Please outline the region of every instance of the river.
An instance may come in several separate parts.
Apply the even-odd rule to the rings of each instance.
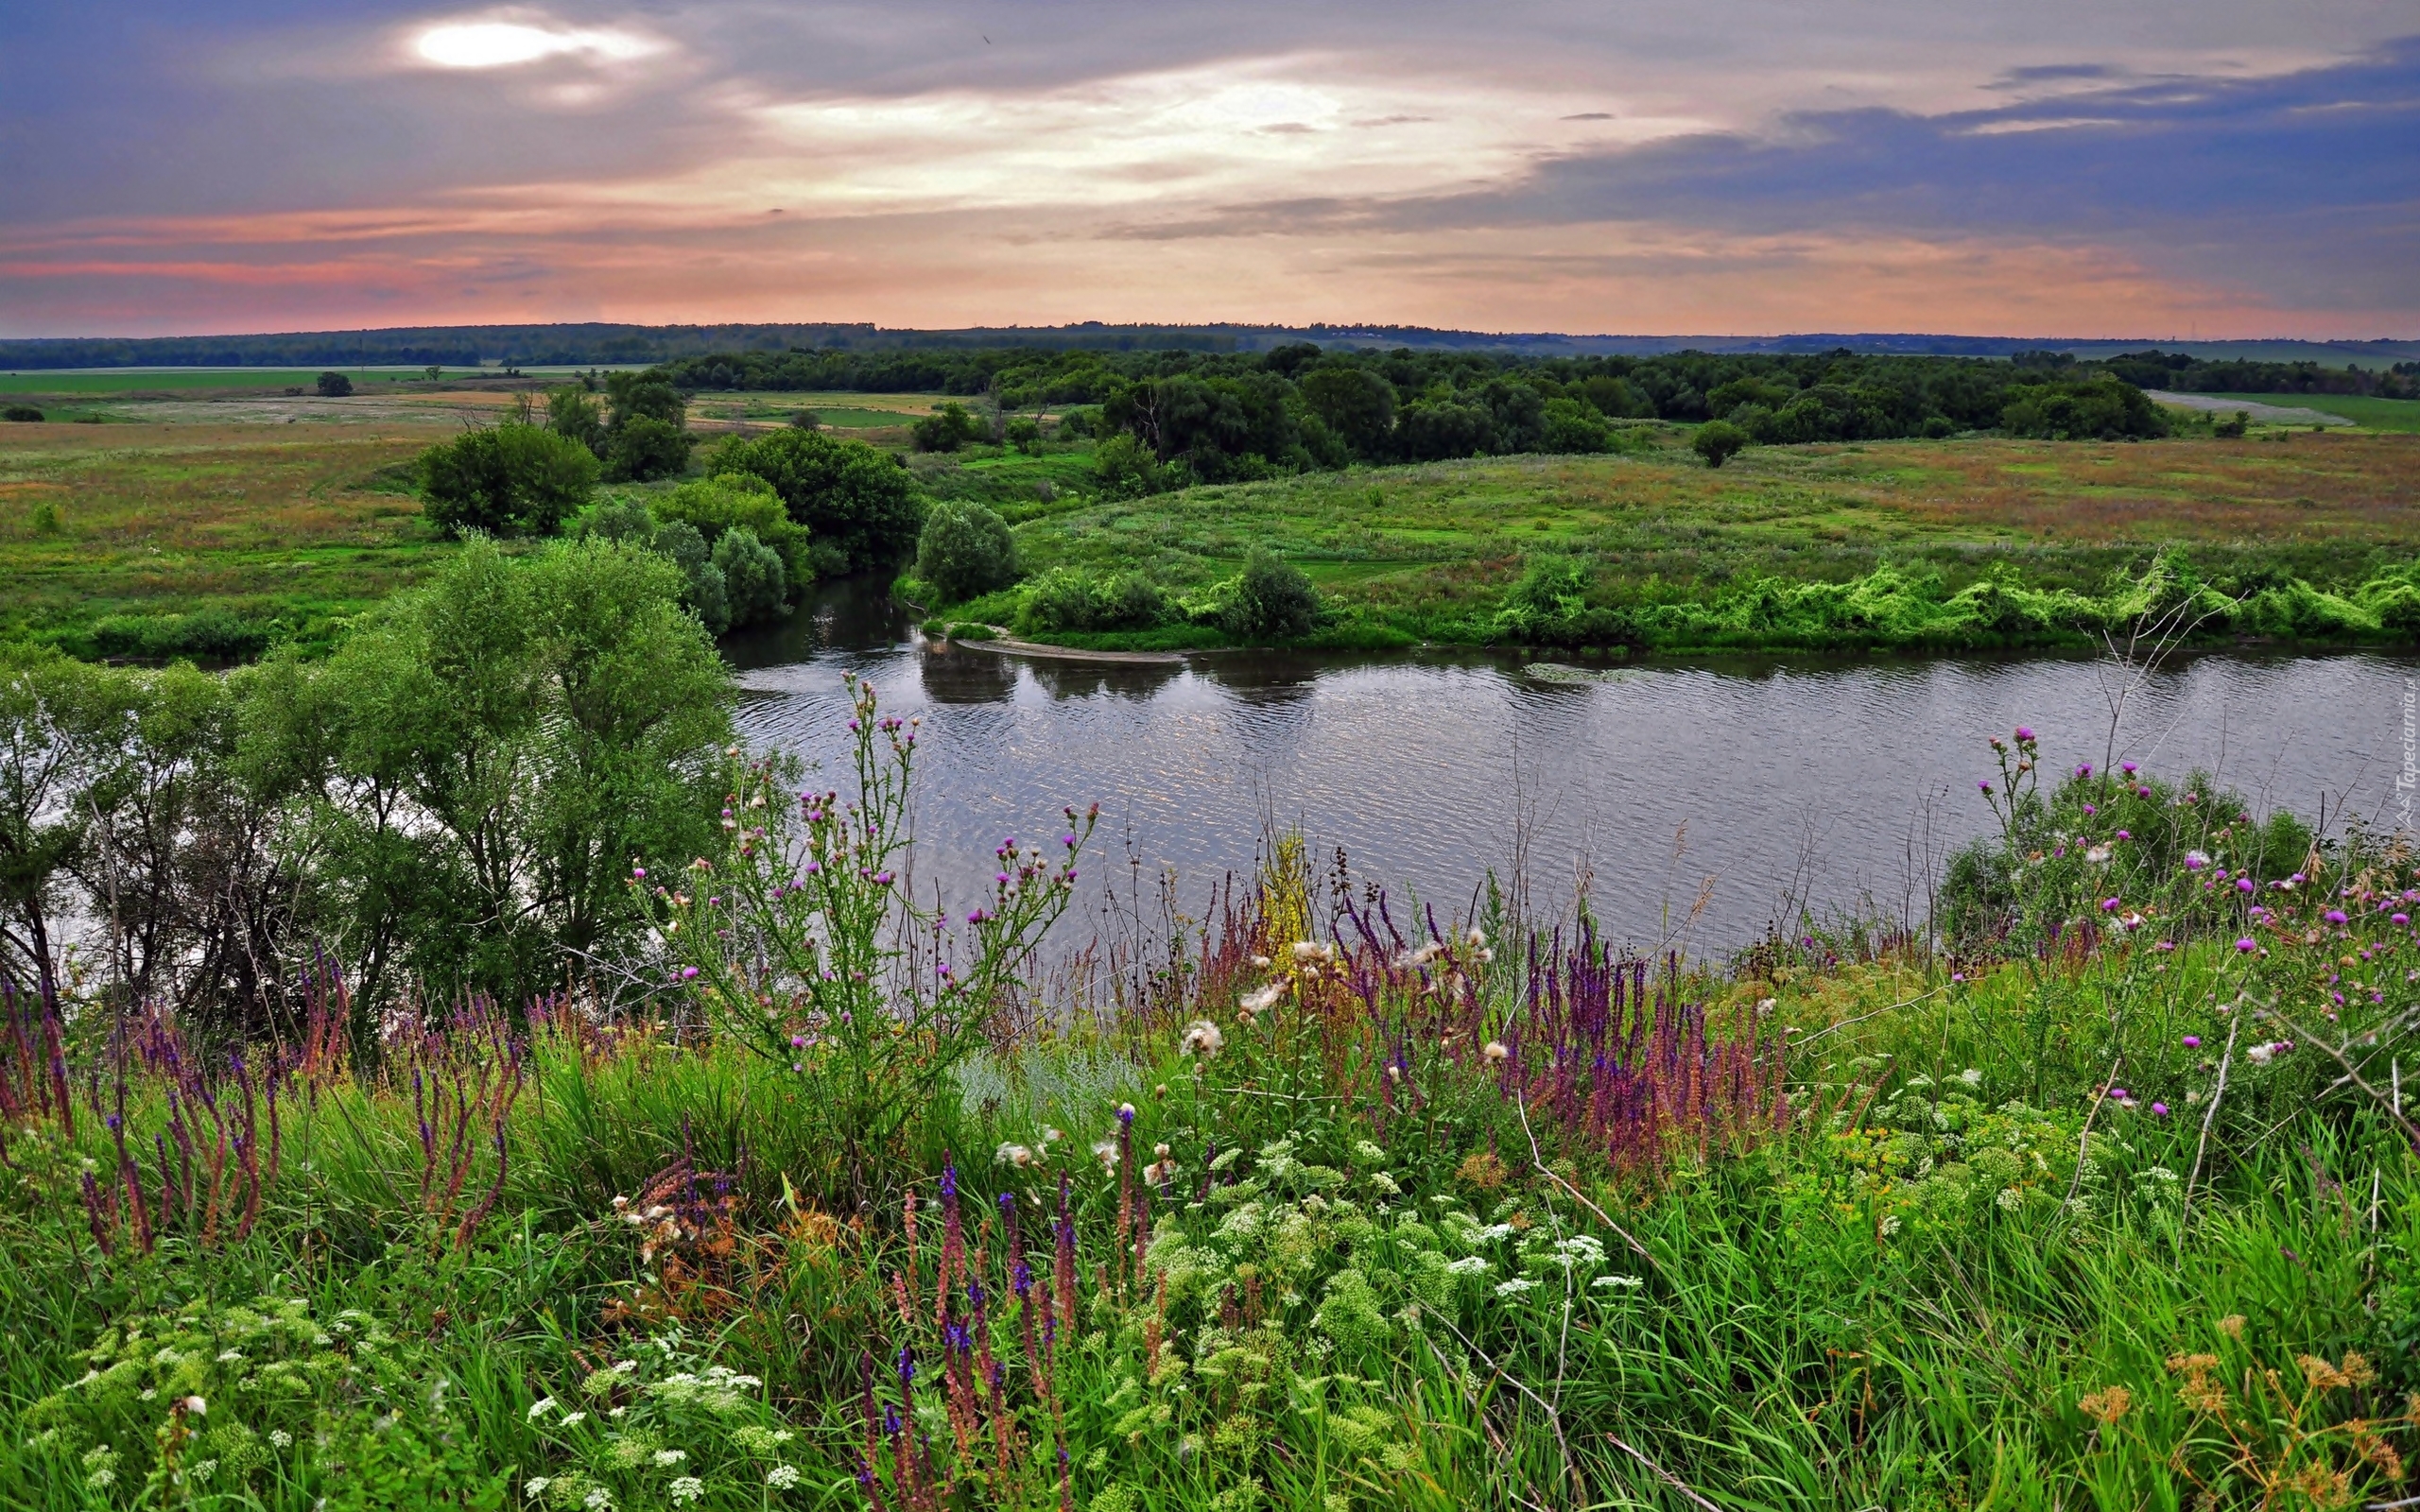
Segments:
[[[1103,820],[1086,870],[1097,879],[1176,869],[1183,900],[1198,905],[1226,872],[1249,870],[1270,826],[1299,826],[1323,867],[1341,845],[1357,877],[1461,913],[1488,872],[1522,875],[1538,908],[1564,908],[1579,885],[1616,937],[1716,954],[1760,936],[1789,898],[1917,919],[1949,850],[1992,825],[1975,782],[1995,772],[1985,740],[2024,723],[2041,734],[2046,768],[2130,758],[2165,776],[2204,766],[2265,807],[2396,824],[2407,690],[2420,662],[2375,655],[2186,655],[2132,684],[2107,662],[2049,657],[1777,659],[1650,662],[1590,680],[1547,681],[1526,669],[1537,657],[1441,650],[1384,656],[1230,653],[1151,666],[1052,662],[924,643],[876,584],[824,583],[787,624],[725,644],[745,690],[740,720],[750,739],[816,761],[835,786],[845,773],[847,687],[870,678],[886,711],[920,717],[917,868],[919,891],[965,900],[990,877],[990,853],[1004,836],[1057,836],[1063,807],[1099,803]],[[2112,740],[2112,696],[2127,693]]]

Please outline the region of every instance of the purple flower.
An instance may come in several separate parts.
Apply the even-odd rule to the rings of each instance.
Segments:
[[[2236,885],[2238,892],[2244,894],[2249,894],[2255,891],[2256,885],[2252,879],[2246,877],[2238,879]]]
[[[2185,1048],[2195,1049],[2201,1046],[2202,1040],[2198,1035],[2188,1035],[2184,1036],[2181,1042]]]
[[[2029,743],[2034,740],[2034,733],[2029,727],[2019,726],[2014,730],[2014,736],[2017,741],[2024,743]]]
[[[1993,789],[1988,781],[1978,781],[1978,788],[1982,794],[1989,795]]]
[[[2170,1110],[2165,1103],[2155,1101],[2151,1106],[2151,1111],[2156,1117],[2168,1117]]]
[[[632,872],[633,879],[644,880],[648,874],[644,867],[633,867]]]
[[[2399,912],[2391,916],[2391,922],[2395,925],[2402,926],[2409,923],[2409,915]]]
[[[2238,952],[2248,954],[2257,949],[2256,940],[2249,936],[2239,937],[2235,946]]]
[[[2121,769],[2124,773],[2130,776],[2136,772],[2137,765],[2130,760],[2120,763]]]
[[[2327,911],[2325,917],[2328,923],[2341,925],[2348,922],[2348,915],[2342,909],[2332,909]]]
[[[693,980],[700,975],[700,970],[694,966],[683,967],[680,974],[683,981]]]
[[[2113,896],[2103,901],[2100,906],[2103,912],[2113,912],[2120,905],[2120,900]]]
[[[2090,763],[2079,764],[2075,770],[2075,776],[2079,779],[2088,779],[2092,774],[2093,768]]]

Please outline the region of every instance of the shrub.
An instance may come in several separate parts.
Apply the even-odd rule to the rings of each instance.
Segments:
[[[526,424],[505,424],[468,432],[454,440],[431,448],[419,459],[427,518],[449,537],[475,530],[500,536],[548,536],[586,502],[598,477],[597,460],[581,445],[551,431]]]
[[[747,473],[766,480],[782,498],[791,518],[811,532],[815,565],[819,573],[844,571],[896,559],[911,546],[923,523],[923,506],[901,461],[863,442],[837,438],[823,432],[789,428],[726,445],[717,457],[716,471]]]
[[[730,625],[737,627],[776,619],[782,614],[787,595],[786,574],[781,558],[760,541],[750,527],[738,524],[725,531],[712,548],[712,566],[718,571],[723,581]]]
[[[934,414],[916,421],[910,427],[912,443],[917,451],[928,453],[952,453],[975,438],[978,432],[977,422],[962,404],[951,400],[941,404]]]
[[[95,649],[102,656],[158,661],[186,658],[206,662],[230,662],[252,660],[267,650],[272,639],[269,627],[237,617],[222,610],[211,609],[186,614],[109,616],[97,622],[90,632]]]
[[[791,519],[779,494],[764,479],[746,472],[720,472],[711,477],[685,482],[651,501],[651,509],[657,520],[682,520],[695,526],[711,546],[730,528],[745,526],[780,558],[787,579],[800,584],[815,576],[807,530]]]
[[[732,621],[725,578],[699,529],[683,521],[661,523],[653,534],[652,548],[680,568],[686,585],[681,597],[684,606],[693,611],[710,634],[719,635],[729,628]]]
[[[648,415],[635,415],[627,420],[611,432],[606,452],[606,477],[617,481],[645,481],[677,474],[686,468],[694,439],[682,425]]]
[[[1130,433],[1121,431],[1101,442],[1095,450],[1094,472],[1102,489],[1113,497],[1127,498],[1140,497],[1166,490],[1168,477],[1153,454]]]
[[[609,444],[602,408],[585,387],[574,385],[550,390],[547,396],[547,428],[580,444],[602,459]]]
[[[1057,568],[1034,581],[1027,591],[1019,618],[1025,628],[1045,632],[1084,632],[1148,629],[1168,622],[1175,611],[1166,593],[1148,575],[1134,571],[1101,579],[1066,568]]]
[[[1613,448],[1613,431],[1602,416],[1579,401],[1566,398],[1548,401],[1543,407],[1541,451],[1558,454],[1580,454],[1601,453]]]
[[[0,417],[9,421],[23,422],[39,422],[44,420],[43,412],[38,408],[28,404],[17,404],[9,405],[4,410],[0,410]]]
[[[1005,441],[1021,453],[1028,455],[1039,455],[1043,438],[1039,422],[1030,417],[1020,417],[1008,422],[1005,431]]]
[[[1704,459],[1709,468],[1719,469],[1731,457],[1750,444],[1752,438],[1748,432],[1727,421],[1710,421],[1699,427],[1691,442],[1692,450]]]
[[[316,381],[317,393],[322,397],[343,397],[353,393],[353,386],[349,378],[343,373],[331,370],[320,372]]]
[[[1241,641],[1263,642],[1297,639],[1313,629],[1321,610],[1320,598],[1305,574],[1262,548],[1255,547],[1248,556],[1240,577],[1236,581],[1222,617],[1224,629]]]
[[[1014,541],[1005,521],[991,508],[971,501],[947,501],[935,507],[920,536],[916,575],[939,593],[944,602],[959,602],[1008,585],[1017,576]]]
[[[2227,416],[2212,421],[2212,435],[2219,438],[2241,438],[2247,434],[2249,423],[2249,415],[2247,411],[2238,410]]]

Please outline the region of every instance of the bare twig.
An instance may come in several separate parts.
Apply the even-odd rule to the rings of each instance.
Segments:
[[[2110,1072],[2100,1086],[2079,1136],[2079,1151],[2075,1172],[2066,1194],[2053,1216],[2053,1222],[2057,1221],[2071,1203],[2080,1186],[2085,1164],[2089,1134],[2100,1108],[2107,1100],[2123,1058],[2122,1052],[2113,1062]]]
[[[2234,1050],[2241,1024],[2241,1015],[2231,1015],[2230,1033],[2219,1070],[2210,1103],[2205,1111],[2197,1143],[2195,1160],[2187,1182],[2181,1212],[2181,1222],[2189,1219],[2193,1190],[2201,1170],[2210,1131],[2225,1090]]]
[[[1720,1507],[1689,1486],[1641,1452],[1616,1435],[1609,1431],[1602,1434],[1606,1439],[1636,1459],[1696,1505],[1709,1512],[1722,1512]]]
[[[1638,1240],[1545,1162],[1533,1131],[1527,1118],[1525,1102],[1516,1097],[1514,1104],[1531,1150],[1534,1169],[1551,1179],[1575,1200],[1596,1216],[1601,1224],[1620,1237],[1634,1253],[1660,1270],[1660,1263]]]

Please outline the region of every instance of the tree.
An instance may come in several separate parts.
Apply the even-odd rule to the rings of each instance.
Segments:
[[[1612,446],[1612,428],[1594,408],[1571,398],[1559,398],[1546,402],[1542,411],[1539,450],[1555,454],[1602,453]]]
[[[744,524],[726,529],[712,549],[712,564],[722,576],[731,627],[737,627],[777,619],[784,612],[787,596],[786,575],[782,558]]]
[[[912,443],[917,451],[928,453],[952,453],[976,438],[979,429],[976,419],[963,405],[955,401],[946,401],[932,414],[918,420],[910,427]]]
[[[1300,377],[1298,387],[1304,402],[1357,455],[1373,460],[1385,455],[1396,408],[1395,387],[1381,376],[1357,367],[1317,368]]]
[[[650,549],[673,562],[683,575],[684,585],[681,598],[710,635],[719,636],[731,627],[729,591],[721,568],[714,562],[712,552],[699,529],[682,521],[660,523],[653,534]]]
[[[828,552],[836,572],[895,560],[912,546],[923,523],[923,505],[901,460],[862,442],[837,438],[823,432],[786,429],[727,444],[717,458],[715,472],[750,473],[769,483],[783,500],[792,520],[808,528],[820,559]]]
[[[43,411],[34,406],[22,404],[12,404],[0,410],[0,419],[14,422],[39,422],[44,420]]]
[[[424,369],[424,376],[427,381],[434,382],[439,380],[442,374],[442,369],[441,366],[432,364]]]
[[[1007,422],[1004,433],[1006,442],[1024,455],[1035,455],[1041,453],[1043,438],[1039,422],[1031,417],[1021,416]]]
[[[662,521],[684,521],[697,528],[710,546],[717,542],[724,531],[744,526],[780,558],[787,582],[800,584],[813,579],[809,532],[791,519],[780,495],[763,479],[749,473],[722,472],[711,477],[684,482],[651,501],[654,517]]]
[[[2227,416],[2215,420],[2212,424],[2212,435],[2219,438],[2241,438],[2247,434],[2249,426],[2249,411],[2238,410]]]
[[[988,507],[970,501],[945,501],[933,508],[920,536],[915,576],[932,587],[944,603],[959,602],[1008,585],[1017,576],[1015,543],[1005,520]]]
[[[1223,618],[1226,631],[1239,640],[1255,643],[1299,639],[1314,628],[1322,607],[1316,591],[1305,574],[1261,547],[1253,547],[1248,555]]]
[[[557,545],[519,561],[482,541],[449,558],[426,588],[393,599],[328,661],[315,707],[332,755],[321,826],[340,853],[328,941],[348,963],[361,963],[374,940],[385,951],[390,993],[410,981],[439,992],[481,989],[509,1004],[560,984],[565,971],[634,934],[644,918],[628,882],[632,862],[659,867],[717,852],[721,750],[731,738],[729,676],[699,624],[680,609],[678,570],[656,554],[602,540]]]
[[[475,530],[500,536],[543,536],[554,534],[564,521],[585,504],[597,479],[597,459],[579,443],[541,427],[510,423],[473,431],[424,452],[419,463],[428,519],[449,537]]]
[[[1706,463],[1709,468],[1720,469],[1731,457],[1750,444],[1751,438],[1748,433],[1737,426],[1722,421],[1713,421],[1699,426],[1691,441],[1692,448]]]
[[[316,382],[317,392],[322,397],[343,397],[353,393],[353,385],[349,377],[339,371],[321,371]]]
[[[547,428],[585,447],[602,461],[606,454],[608,438],[602,408],[585,388],[578,386],[567,386],[548,391],[546,424]]]
[[[603,446],[599,449],[609,480],[644,481],[676,474],[686,468],[694,439],[686,430],[686,402],[677,387],[660,372],[623,370],[605,375],[608,407]]]

